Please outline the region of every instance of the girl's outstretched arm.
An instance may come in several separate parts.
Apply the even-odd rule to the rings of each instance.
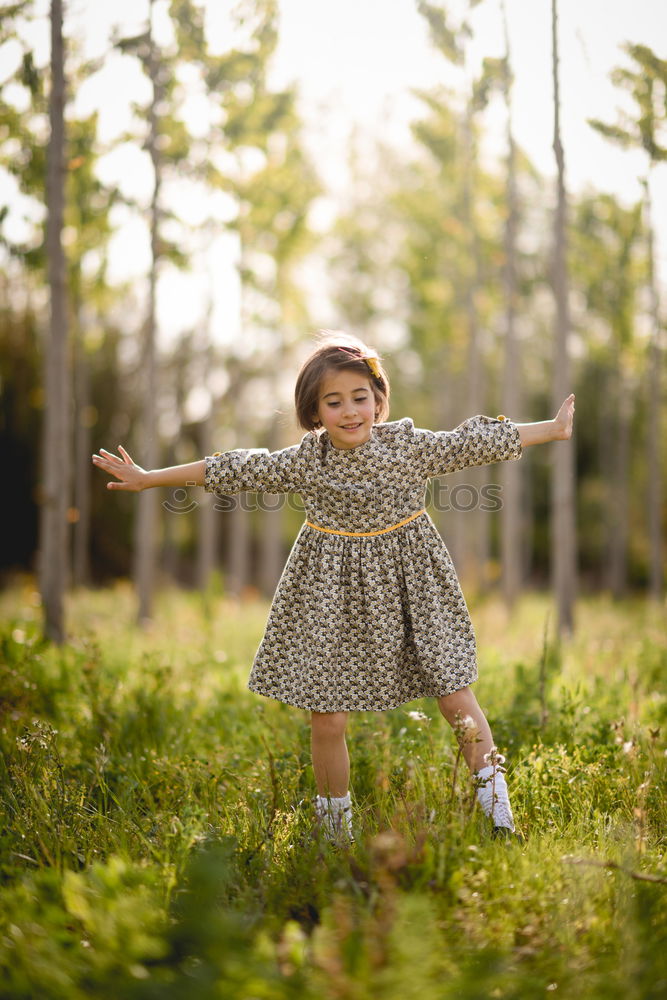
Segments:
[[[575,396],[573,392],[565,400],[561,406],[556,417],[552,420],[548,421],[520,424],[516,424],[520,434],[522,447],[557,440],[567,440],[571,438],[574,412],[575,408]]]
[[[92,461],[95,466],[115,476],[118,482],[107,482],[107,489],[113,489],[137,492],[153,487],[204,486],[205,460],[188,464],[156,470],[146,470],[135,464],[125,449],[119,445],[120,458],[104,449],[100,449],[100,454],[93,454]]]

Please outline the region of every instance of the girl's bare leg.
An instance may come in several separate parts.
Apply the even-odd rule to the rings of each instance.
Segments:
[[[348,712],[325,713],[311,712],[311,745],[313,768],[319,796],[344,797],[349,791],[350,765],[345,736]]]
[[[478,780],[477,797],[485,814],[492,818],[496,833],[515,832],[515,827],[503,770],[483,758],[490,752],[493,745],[491,730],[475,696],[468,687],[437,699],[440,712],[454,728],[466,762]],[[473,727],[465,724],[466,716],[472,719]]]
[[[443,716],[455,728],[457,724],[457,714],[462,720],[467,717],[471,717],[477,731],[476,736],[477,741],[463,739],[461,744],[463,756],[472,772],[479,771],[485,764],[484,755],[490,752],[493,745],[493,739],[488,722],[471,689],[467,687],[437,699],[438,706]]]

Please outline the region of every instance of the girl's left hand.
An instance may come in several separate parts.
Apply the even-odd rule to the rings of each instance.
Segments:
[[[148,476],[146,470],[134,463],[129,454],[120,444],[118,448],[122,458],[120,458],[105,449],[101,448],[100,453],[92,455],[92,461],[95,466],[115,476],[120,482],[107,482],[107,489],[140,492],[148,487]]]
[[[573,419],[575,408],[575,396],[573,392],[565,399],[553,421],[555,433],[554,440],[566,440],[570,439],[572,435]]]

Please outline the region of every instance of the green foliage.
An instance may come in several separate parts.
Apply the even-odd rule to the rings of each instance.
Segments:
[[[446,10],[438,5],[419,0],[418,5],[418,10],[425,18],[428,24],[434,44],[450,61],[458,65],[463,63],[463,53],[457,33],[449,23]]]
[[[624,148],[637,147],[644,149],[651,164],[667,160],[667,101],[665,97],[667,90],[667,60],[660,59],[648,46],[626,43],[622,48],[631,59],[631,67],[618,67],[611,73],[612,83],[629,93],[634,103],[633,115],[619,111],[617,123],[604,123],[598,120],[590,120],[589,124],[607,138]]]
[[[631,349],[634,341],[634,327],[638,310],[637,299],[639,290],[647,277],[644,228],[642,224],[641,203],[626,208],[612,195],[599,194],[581,198],[575,205],[571,244],[572,266],[587,300],[588,316],[593,313],[604,318],[619,348]]]
[[[0,858],[0,969],[3,997],[84,999],[328,998],[537,998],[552,990],[586,999],[660,998],[667,982],[667,873],[664,868],[667,759],[665,754],[667,642],[659,609],[640,603],[582,602],[580,634],[560,649],[544,638],[545,599],[525,599],[502,629],[495,601],[475,608],[481,660],[478,696],[489,714],[498,743],[509,752],[509,783],[524,844],[494,842],[474,805],[474,789],[456,759],[453,740],[431,699],[385,713],[352,713],[349,733],[358,842],[348,854],[334,851],[314,837],[308,723],[301,711],[248,694],[244,680],[266,616],[266,605],[217,603],[211,616],[200,597],[163,593],[154,634],[134,632],[130,589],[81,593],[71,600],[72,638],[60,650],[40,640],[31,584],[1,595]]]

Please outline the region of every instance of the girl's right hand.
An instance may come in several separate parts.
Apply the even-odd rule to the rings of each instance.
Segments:
[[[120,458],[104,449],[100,449],[100,454],[93,454],[92,459],[94,465],[115,476],[120,482],[107,482],[107,489],[112,489],[139,492],[148,487],[148,472],[134,463],[130,456],[123,447],[119,445],[118,449],[122,457]]]
[[[565,400],[561,406],[557,415],[554,419],[553,423],[555,430],[555,440],[567,440],[571,438],[572,434],[574,413],[575,409],[575,394],[571,393]]]

